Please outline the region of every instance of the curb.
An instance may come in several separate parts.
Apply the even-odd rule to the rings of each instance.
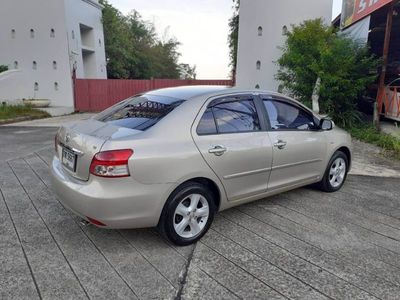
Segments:
[[[25,116],[27,117],[19,117],[11,119],[8,119],[0,120],[0,126],[3,125],[5,125],[15,123],[26,121],[29,121],[39,119],[44,119],[41,117]]]

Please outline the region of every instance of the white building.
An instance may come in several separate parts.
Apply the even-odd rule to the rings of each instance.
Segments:
[[[303,20],[322,18],[328,23],[330,23],[332,14],[332,0],[306,0],[302,1],[290,0],[240,0],[239,35],[236,86],[244,88],[258,88],[275,91],[278,91],[279,83],[275,78],[278,68],[275,62],[280,58],[281,54],[279,47],[283,46],[285,41],[283,34],[285,30],[290,29],[291,24],[300,24]]]
[[[1,0],[0,11],[0,64],[9,66],[9,71],[0,74],[0,101],[19,101],[23,99],[49,99],[52,107],[64,107],[66,112],[74,110],[72,73],[75,67],[77,78],[86,78],[103,79],[107,78],[102,19],[102,7],[97,0]]]

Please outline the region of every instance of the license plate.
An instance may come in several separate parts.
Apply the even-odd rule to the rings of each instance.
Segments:
[[[73,172],[77,171],[76,170],[76,154],[73,152],[65,148],[63,148],[62,153],[62,164],[68,169]]]

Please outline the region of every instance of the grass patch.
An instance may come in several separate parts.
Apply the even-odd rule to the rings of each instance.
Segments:
[[[363,126],[354,127],[348,130],[353,137],[359,140],[379,146],[393,154],[394,157],[400,160],[400,140],[393,136],[380,132],[370,125],[361,125]]]
[[[38,109],[34,109],[32,106],[26,105],[0,105],[0,120],[14,119],[15,118],[22,117],[41,118],[50,117],[50,115],[46,112]]]

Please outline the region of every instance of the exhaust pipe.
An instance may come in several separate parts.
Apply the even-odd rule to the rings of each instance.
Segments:
[[[89,226],[91,223],[84,219],[81,219],[79,222],[79,224],[83,227]]]

